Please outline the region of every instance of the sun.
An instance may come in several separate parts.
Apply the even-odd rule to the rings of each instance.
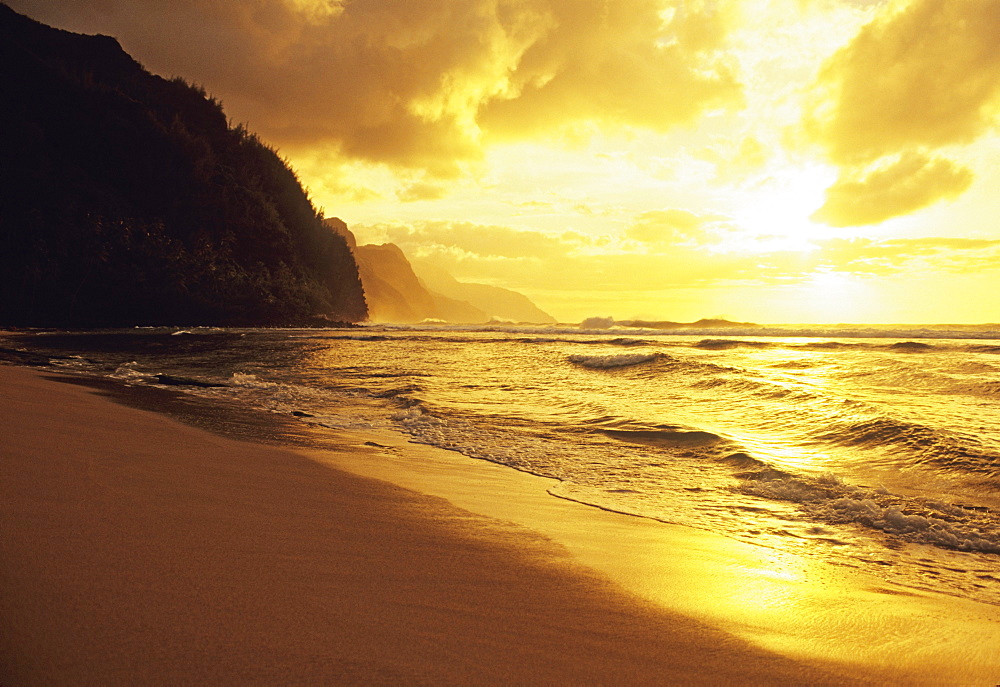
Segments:
[[[876,318],[881,298],[870,282],[857,275],[828,268],[821,268],[812,273],[799,289],[800,299],[813,315],[810,320],[821,323],[837,323],[866,322]]]
[[[746,238],[751,239],[759,251],[811,251],[815,249],[814,241],[834,236],[834,229],[811,219],[814,214],[824,203],[826,190],[837,174],[830,166],[815,164],[781,169],[772,172],[749,188],[743,189],[736,195],[733,219]],[[835,235],[843,235],[842,229]]]

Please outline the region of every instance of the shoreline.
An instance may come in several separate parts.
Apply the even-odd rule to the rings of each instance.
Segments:
[[[147,684],[207,681],[222,684],[321,682],[435,684],[624,683],[687,682],[840,683],[843,676],[756,649],[694,621],[641,604],[540,536],[458,509],[443,500],[329,468],[294,451],[225,439],[148,412],[113,404],[80,387],[43,380],[37,372],[1,366],[0,419],[6,443],[0,470],[3,563],[0,590],[0,680],[8,684],[141,682]]]
[[[830,571],[806,569],[793,557],[685,528],[610,513],[549,496],[548,480],[395,437],[339,432],[322,448],[267,446],[287,440],[294,424],[261,430],[250,416],[236,430],[256,429],[255,444],[231,440],[147,411],[111,403],[85,388],[42,379],[45,372],[0,366],[6,396],[0,418],[16,439],[3,468],[6,476],[22,474],[21,487],[37,490],[33,510],[22,494],[5,494],[0,514],[20,528],[20,544],[3,543],[6,554],[53,555],[69,545],[59,537],[72,533],[80,545],[99,534],[107,541],[113,521],[97,520],[83,488],[109,468],[92,451],[110,441],[94,428],[105,428],[151,462],[138,466],[129,455],[117,458],[116,488],[128,494],[130,509],[112,511],[118,517],[146,518],[137,490],[164,489],[155,505],[180,531],[150,522],[114,543],[84,583],[67,581],[67,569],[4,570],[24,590],[52,584],[63,594],[81,587],[110,601],[109,588],[151,595],[155,626],[105,628],[129,647],[169,635],[185,612],[179,578],[198,586],[206,609],[183,621],[212,638],[196,662],[160,647],[158,664],[139,668],[127,651],[110,651],[137,672],[99,672],[111,649],[93,637],[72,648],[84,682],[113,676],[165,681],[199,676],[231,681],[260,681],[277,669],[303,678],[361,682],[738,682],[764,683],[939,682],[944,674],[956,681],[994,683],[1000,670],[988,665],[989,635],[997,621],[976,623],[976,608],[959,608],[961,619],[932,629],[935,611],[961,601],[921,595]],[[38,498],[54,487],[77,497],[77,519],[47,524],[53,534],[44,552],[30,534],[38,529]],[[107,581],[128,542],[144,549],[172,549],[170,562],[153,555],[150,571],[130,570],[137,580]],[[76,473],[57,476],[43,465],[24,466],[26,454],[48,459],[58,451],[60,436],[78,448],[58,458]],[[128,605],[97,611],[91,602],[75,621],[149,619]],[[268,588],[273,598],[257,599],[257,580],[239,562],[249,554],[263,570],[279,570]],[[316,617],[307,628],[261,612],[278,601]],[[363,511],[393,535],[393,550],[374,545],[373,532],[350,520]],[[223,546],[184,537],[190,532],[217,533],[219,527],[237,537]],[[26,625],[43,622],[6,592],[3,615],[16,610]],[[0,679],[14,666],[17,641],[9,640],[0,651]],[[349,615],[359,594],[380,607],[381,615]],[[348,568],[328,549],[331,537],[354,552]],[[229,571],[228,584],[202,577],[198,561],[209,561],[212,572]],[[355,637],[336,652],[326,645],[360,630],[368,637],[362,651]],[[71,428],[67,405],[97,420]],[[280,633],[285,653],[252,646]],[[181,511],[193,504],[211,520],[192,524]],[[251,535],[254,528],[280,533],[271,546]],[[210,488],[196,482],[207,464],[214,470]],[[248,496],[265,499],[272,510],[258,513]],[[979,646],[969,646],[968,637],[985,630]],[[235,603],[239,588],[255,603]],[[52,425],[45,433],[29,425],[42,420]],[[370,656],[390,648],[392,655],[373,662]],[[32,675],[63,676],[44,672],[36,659]],[[152,438],[168,436],[168,445],[151,445]],[[25,406],[25,394],[34,399],[34,416]],[[50,618],[67,638],[66,622]],[[249,627],[265,618],[276,627]],[[346,628],[330,622],[347,614]],[[215,636],[238,629],[231,641]]]
[[[352,451],[303,450],[320,462],[445,499],[461,508],[540,533],[563,548],[575,559],[645,603],[710,625],[762,649],[809,663],[827,666],[853,678],[885,684],[996,684],[1000,676],[1000,621],[993,606],[893,583],[892,579],[811,560],[795,553],[746,543],[706,531],[607,510],[552,495],[547,490],[555,481],[430,446],[413,444],[385,433],[376,440],[384,446],[368,448],[379,460]],[[366,436],[353,436],[354,449],[362,447]]]

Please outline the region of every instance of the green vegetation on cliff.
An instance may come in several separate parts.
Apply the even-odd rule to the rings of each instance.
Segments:
[[[359,322],[367,313],[356,264],[343,238],[324,225],[294,173],[277,154],[242,126],[231,127],[219,103],[182,79],[165,80],[144,70],[110,37],[73,34],[38,24],[0,4],[0,215],[0,325],[69,326],[107,326],[168,324],[273,325],[305,323],[316,317]]]

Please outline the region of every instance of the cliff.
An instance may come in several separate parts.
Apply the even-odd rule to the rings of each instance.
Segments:
[[[358,245],[355,237],[344,222],[337,218],[326,218],[327,226],[344,237],[354,253],[368,304],[371,321],[377,322],[413,323],[428,320],[441,320],[454,323],[484,323],[496,319],[519,322],[554,323],[555,319],[540,310],[526,297],[513,291],[486,285],[459,282],[442,270],[424,264],[417,271],[396,244]]]
[[[446,297],[466,302],[475,308],[488,314],[490,319],[529,323],[551,324],[556,322],[555,318],[540,309],[528,298],[520,293],[500,287],[490,285],[458,281],[444,270],[425,263],[416,264],[414,268],[423,283],[431,290]]]
[[[368,315],[357,268],[345,240],[323,224],[294,173],[277,154],[242,126],[230,126],[220,104],[181,79],[165,80],[146,71],[111,37],[73,34],[37,23],[0,4],[0,247],[0,325],[71,326],[119,326],[165,324],[272,325],[303,323],[317,318],[358,321]]]

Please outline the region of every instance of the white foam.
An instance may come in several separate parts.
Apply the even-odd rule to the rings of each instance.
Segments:
[[[132,382],[148,382],[155,379],[155,374],[140,371],[137,361],[132,361],[121,365],[120,364],[116,370],[108,376],[127,383]]]
[[[740,487],[741,492],[765,498],[796,503],[812,518],[834,524],[854,524],[878,530],[915,544],[928,544],[957,550],[1000,554],[1000,521],[993,513],[972,511],[948,504],[894,495],[883,488],[871,489],[851,485],[830,474],[819,478],[793,477],[766,478],[749,480]]]
[[[230,385],[237,387],[242,387],[260,389],[273,389],[279,386],[277,383],[260,380],[257,375],[248,373],[234,372],[230,379]]]

